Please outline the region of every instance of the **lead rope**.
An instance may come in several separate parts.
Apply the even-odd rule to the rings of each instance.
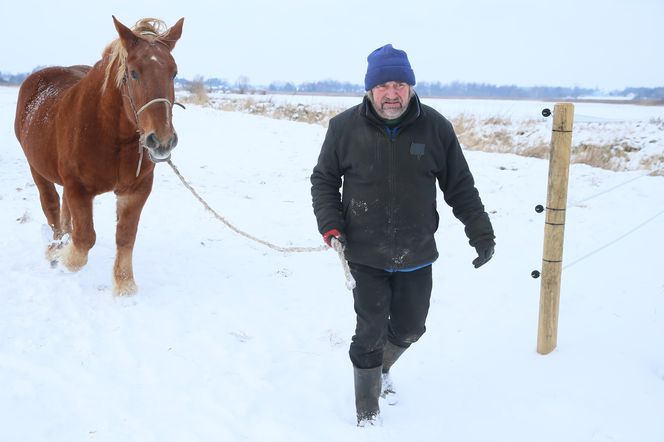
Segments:
[[[271,249],[281,252],[318,252],[330,249],[325,245],[314,247],[285,247],[279,246],[258,238],[238,228],[228,221],[211,207],[185,179],[173,162],[169,159],[167,162],[181,182],[202,205],[208,211],[213,214],[214,217],[236,233]],[[347,262],[344,255],[344,245],[339,242],[336,238],[332,238],[332,247],[337,253],[342,264],[346,281],[346,286],[350,291],[355,287],[356,283],[351,273]]]
[[[332,237],[331,242],[333,249],[337,252],[343,268],[346,281],[346,288],[352,291],[356,286],[356,282],[352,275],[347,261],[345,258],[344,251],[345,247],[336,237]]]

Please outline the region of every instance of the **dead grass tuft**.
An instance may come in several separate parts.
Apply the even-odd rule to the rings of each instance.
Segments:
[[[320,106],[305,106],[304,104],[274,103],[271,98],[267,97],[262,100],[257,100],[253,97],[223,97],[211,101],[211,107],[226,111],[241,112],[250,114],[267,116],[273,118],[321,125],[326,126],[331,118],[341,112],[343,109]]]
[[[210,99],[202,77],[196,77],[189,85],[187,88],[189,95],[183,97],[182,102],[194,104],[204,106],[210,104]]]

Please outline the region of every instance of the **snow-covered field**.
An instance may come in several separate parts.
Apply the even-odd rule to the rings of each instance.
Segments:
[[[647,176],[648,171],[612,172],[581,165],[571,166],[558,348],[546,357],[536,353],[539,283],[529,273],[540,267],[544,217],[532,209],[545,202],[548,161],[512,155],[469,151],[467,157],[497,234],[496,256],[487,266],[473,270],[474,251],[468,246],[461,225],[440,198],[441,227],[437,236],[441,257],[434,265],[434,288],[426,335],[405,354],[392,371],[402,400],[396,406],[382,406],[383,426],[361,429],[355,427],[352,370],[346,351],[355,326],[351,294],[345,288],[342,270],[335,252],[279,253],[231,232],[200,205],[165,164],[157,167],[154,190],[143,213],[133,261],[139,292],[131,298],[111,295],[111,269],[114,257],[114,197],[105,194],[94,201],[97,242],[84,269],[76,274],[50,267],[43,255],[47,243],[45,222],[25,159],[12,131],[17,89],[0,88],[0,245],[0,441],[26,441],[420,441],[535,442],[586,441],[661,442],[664,438],[664,286],[661,233],[664,229],[664,176]],[[176,107],[174,121],[181,141],[172,158],[184,176],[214,208],[236,226],[260,238],[284,246],[317,246],[321,244],[311,209],[309,177],[326,130],[320,126],[190,106],[184,111]],[[539,115],[541,103],[452,100],[435,106],[451,118],[458,112]],[[596,104],[577,106],[577,115],[634,123],[660,117],[661,109]],[[657,131],[652,148],[664,151],[664,137]]]

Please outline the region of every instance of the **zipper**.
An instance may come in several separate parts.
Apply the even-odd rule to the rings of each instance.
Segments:
[[[396,256],[396,217],[395,213],[396,199],[396,156],[396,145],[395,141],[398,130],[391,130],[386,127],[389,140],[388,174],[388,232],[391,251],[391,257]],[[389,268],[393,268],[394,264],[390,259]]]

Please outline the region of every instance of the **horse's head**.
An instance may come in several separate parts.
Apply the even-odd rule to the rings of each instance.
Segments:
[[[130,119],[136,123],[140,137],[140,142],[148,151],[150,159],[154,162],[165,161],[169,159],[173,148],[177,145],[178,138],[172,123],[172,109],[175,97],[174,88],[174,79],[177,73],[177,66],[171,52],[181,35],[183,22],[183,17],[172,27],[164,31],[158,27],[162,22],[152,19],[145,19],[138,22],[132,31],[113,17],[114,23],[126,54],[124,65],[120,67],[121,85],[124,109]]]

